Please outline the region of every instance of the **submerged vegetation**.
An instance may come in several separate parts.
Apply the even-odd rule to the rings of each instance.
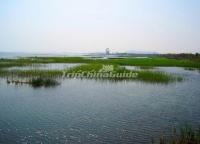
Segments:
[[[46,87],[55,86],[59,84],[56,80],[48,78],[47,79],[41,78],[33,78],[30,82],[30,84],[34,87],[38,87],[45,86]]]
[[[176,129],[174,129],[174,130],[171,137],[167,137],[169,138],[162,136],[160,139],[160,144],[200,144],[200,128],[196,130],[195,130],[190,126],[187,125],[179,130],[181,131],[177,133]]]
[[[139,68],[143,70],[148,70],[155,69],[155,67],[151,66],[140,66]]]
[[[61,70],[36,70],[38,69],[34,70],[12,70],[0,69],[0,76],[3,77],[9,77],[7,76],[12,77],[41,77],[46,78],[61,77],[63,73]]]
[[[28,84],[34,87],[42,87],[42,86],[46,87],[50,87],[59,85],[59,83],[56,79],[52,78],[42,78],[40,77],[36,78],[32,78],[28,80],[29,79],[24,79],[26,80],[18,78],[16,79],[17,78],[13,78],[9,79],[7,76],[7,84],[13,84],[17,85]]]

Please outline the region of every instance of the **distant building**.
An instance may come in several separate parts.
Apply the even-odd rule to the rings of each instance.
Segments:
[[[106,50],[106,55],[109,55],[110,53],[110,52],[109,48],[106,48],[105,52]]]

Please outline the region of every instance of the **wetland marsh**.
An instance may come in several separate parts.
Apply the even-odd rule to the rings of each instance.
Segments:
[[[87,60],[81,62],[74,57],[70,62],[68,58],[61,58],[60,62],[47,58],[30,58],[25,62],[26,58],[14,60],[2,60],[0,64],[1,65],[0,92],[0,143],[92,143],[151,143],[152,139],[158,144],[162,134],[169,136],[174,126],[178,128],[188,123],[195,127],[200,125],[199,121],[200,117],[199,110],[200,93],[199,84],[200,78],[199,65],[195,61],[195,66],[192,70],[179,66],[170,65],[166,67],[163,66],[165,62],[158,64],[152,63],[151,67],[138,67],[138,64],[134,64],[135,59],[131,63],[122,63],[127,60],[115,60],[119,62],[112,63],[108,60],[103,62]],[[128,72],[132,71],[138,73],[138,78],[132,79],[115,80],[106,78],[102,80],[93,78],[62,78],[64,69],[67,72],[91,71],[98,72],[102,69],[103,65],[113,66],[114,72]],[[26,84],[8,84],[6,78],[11,78],[25,81],[32,80],[36,87]],[[46,86],[55,82],[45,78],[50,78],[59,82],[59,85],[53,86]],[[31,79],[34,78],[44,78],[47,80],[39,79]],[[193,62],[185,64],[189,66]],[[66,62],[62,59],[68,59]]]

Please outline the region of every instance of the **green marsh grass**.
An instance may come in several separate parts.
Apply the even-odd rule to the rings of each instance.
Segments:
[[[162,57],[158,57],[142,58],[138,58],[130,57],[126,58],[104,59],[92,59],[84,57],[27,57],[29,58],[10,59],[6,59],[0,60],[0,68],[3,67],[20,66],[29,65],[35,63],[88,63],[107,64],[125,65],[130,66],[141,66],[154,67],[158,66],[177,67],[185,67],[200,68],[200,64],[199,62],[190,60],[170,59]]]
[[[162,66],[181,67],[193,67],[200,68],[200,63],[195,61],[187,60],[170,59],[162,57],[158,57],[142,58],[133,58],[135,57],[129,58],[123,58],[108,59],[92,59],[81,57],[49,57],[51,58],[45,57],[41,57],[43,58],[34,58],[37,60],[41,62],[51,62],[58,63],[62,62],[67,63],[92,63],[111,64],[123,65],[136,66]]]
[[[183,79],[181,77],[175,76],[171,74],[168,74],[164,72],[160,72],[144,71],[139,71],[137,72],[138,74],[137,80],[144,81],[144,82],[157,83],[168,83],[178,81],[182,81]]]
[[[113,66],[113,71],[111,71],[112,74],[119,75],[123,73],[132,73],[130,72],[137,74],[137,76],[135,77],[103,77],[103,79],[112,80],[137,80],[145,82],[154,83],[167,83],[171,82],[180,81],[183,79],[180,77],[162,72],[151,71],[147,70],[138,70],[140,71],[134,70],[129,70],[122,66],[115,64],[108,64],[109,66]],[[33,78],[37,77],[48,78],[61,78],[63,75],[64,74],[62,70],[36,70],[38,69],[32,70],[12,70],[0,69],[0,76],[3,77],[24,77]],[[89,64],[85,64],[81,65],[65,70],[65,75],[71,73],[79,73],[84,72],[84,74],[87,74],[88,72],[97,73],[102,69],[103,65],[104,64],[96,63],[93,63]],[[93,77],[93,79],[99,79],[99,77]]]
[[[137,80],[152,83],[167,83],[177,81],[182,81],[182,78],[177,76],[171,75],[173,74],[168,74],[164,72],[159,72],[144,70],[139,71],[133,70],[129,70],[122,66],[117,65],[113,65],[113,72],[111,73],[130,73],[128,72],[136,73],[137,75],[137,77],[125,78],[105,78],[107,79],[122,80],[126,79],[127,80]],[[70,69],[66,71],[66,73],[70,73],[75,72],[73,73],[80,72],[78,73],[85,72],[92,72],[96,73],[100,71],[103,65],[101,64],[84,64],[86,65],[81,65]]]

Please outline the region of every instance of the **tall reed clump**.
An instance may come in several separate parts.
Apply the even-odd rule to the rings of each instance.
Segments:
[[[176,129],[174,129],[174,130],[171,137],[166,138],[162,136],[160,139],[160,144],[200,144],[200,128],[196,130],[195,130],[190,126],[187,125],[182,128],[181,128],[179,133],[176,132]]]

